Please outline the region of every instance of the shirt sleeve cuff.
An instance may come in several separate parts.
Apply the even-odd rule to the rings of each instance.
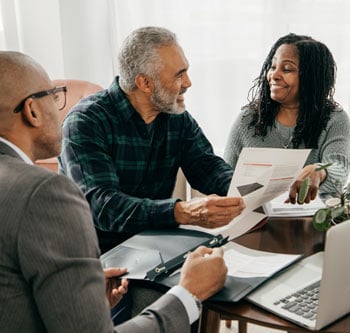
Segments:
[[[158,228],[167,227],[165,228],[172,227],[177,227],[178,225],[179,224],[175,221],[174,212],[174,207],[177,201],[179,201],[179,200],[175,198],[171,198],[169,199],[157,200],[153,200],[154,204],[152,209],[150,213],[150,220],[154,222],[154,227]]]
[[[189,318],[189,321],[190,325],[197,320],[198,320],[199,316],[199,310],[194,298],[193,298],[191,294],[188,290],[181,286],[177,285],[169,290],[168,293],[172,294],[179,298],[179,299],[183,304],[185,308]]]

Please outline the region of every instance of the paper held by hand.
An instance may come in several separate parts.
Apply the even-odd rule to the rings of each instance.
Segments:
[[[310,152],[310,149],[288,149],[266,148],[243,148],[239,158],[233,175],[228,193],[228,196],[242,196],[244,200],[246,207],[242,214],[233,219],[230,223],[223,227],[214,229],[210,229],[194,226],[182,226],[185,228],[194,229],[215,235],[220,233],[224,236],[229,236],[229,239],[233,239],[242,235],[248,231],[262,220],[267,215],[254,211],[258,208],[263,206],[267,202],[288,191],[290,186],[301,171]]]

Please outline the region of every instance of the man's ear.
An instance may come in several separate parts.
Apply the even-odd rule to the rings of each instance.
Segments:
[[[34,127],[38,127],[41,125],[42,121],[42,115],[39,109],[39,106],[35,99],[31,98],[27,98],[24,104],[23,110],[21,112],[26,123],[31,126]]]
[[[147,94],[152,94],[154,90],[154,83],[153,79],[146,75],[142,74],[138,74],[135,78],[135,85],[136,85],[138,89]]]

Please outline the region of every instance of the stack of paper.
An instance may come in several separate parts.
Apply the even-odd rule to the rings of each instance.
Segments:
[[[322,200],[318,197],[314,200],[309,203],[305,203],[301,205],[297,204],[283,203],[288,197],[288,192],[285,193],[266,203],[263,206],[265,214],[271,217],[288,217],[309,216],[313,216],[318,209],[325,208],[326,206]]]

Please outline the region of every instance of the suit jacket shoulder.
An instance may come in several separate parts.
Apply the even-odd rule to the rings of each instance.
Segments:
[[[0,214],[1,218],[0,229],[0,283],[1,287],[0,300],[0,327],[2,333],[24,332],[28,333],[55,332],[113,332],[113,328],[105,294],[105,282],[100,261],[97,239],[89,207],[81,192],[73,182],[66,177],[36,166],[26,164],[15,154],[11,156],[0,152]],[[135,318],[115,328],[119,332],[153,332],[190,332],[189,320],[183,305],[174,295],[166,294]]]
[[[0,229],[1,254],[0,259],[0,322],[1,332],[98,332],[112,332],[113,328],[105,295],[105,282],[99,258],[97,239],[88,204],[75,184],[67,178],[36,166],[28,165],[18,158],[2,154],[0,158],[0,214],[1,218]]]

